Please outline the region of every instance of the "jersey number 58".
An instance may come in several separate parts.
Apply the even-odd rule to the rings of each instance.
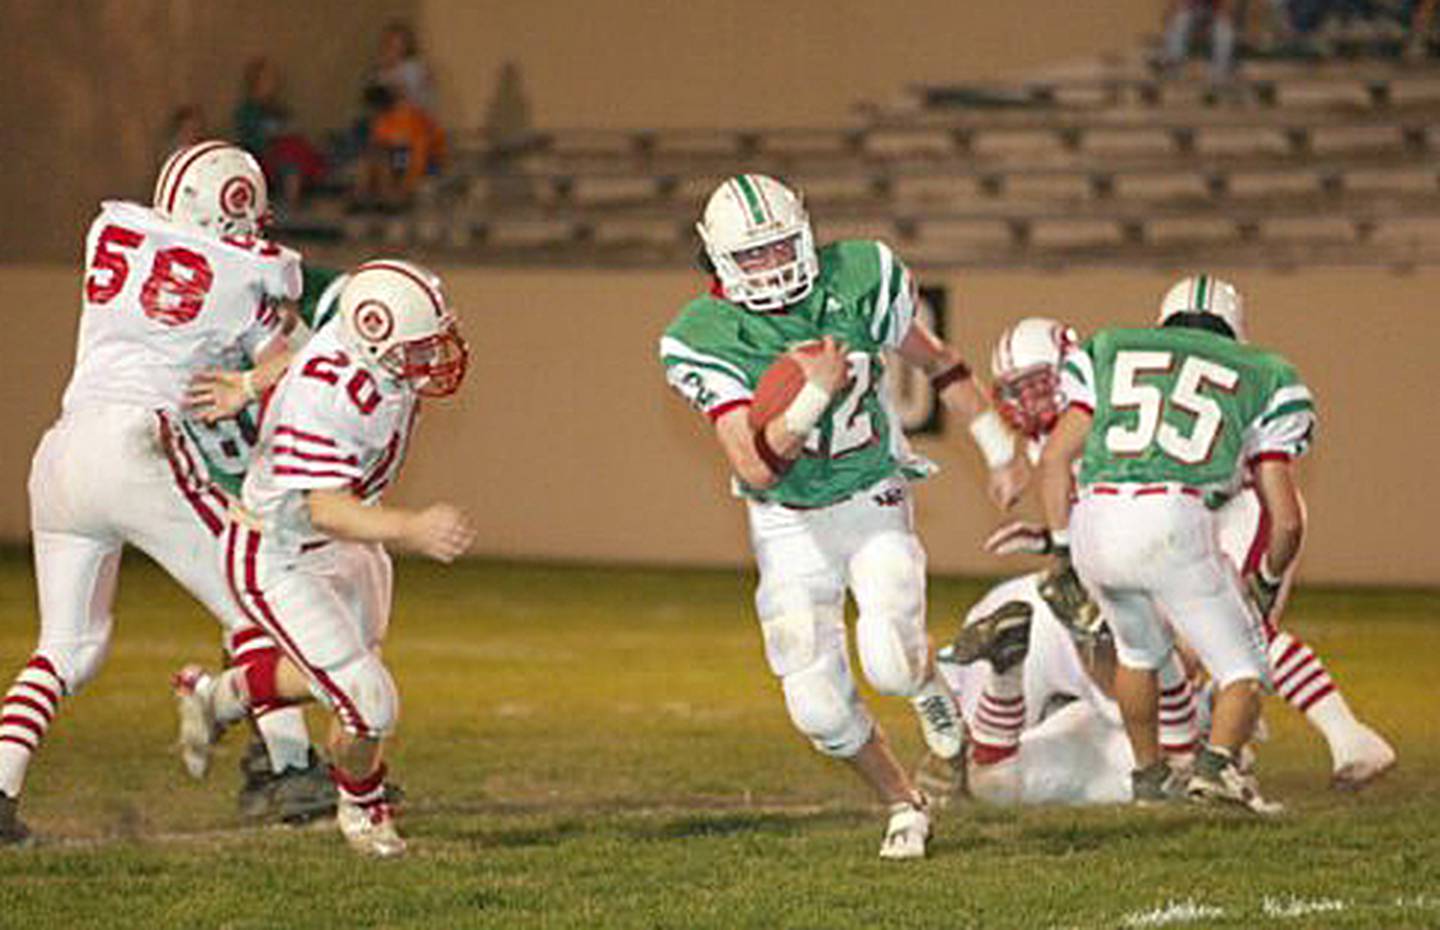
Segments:
[[[149,274],[142,285],[138,301],[145,315],[167,326],[179,326],[194,320],[199,314],[214,280],[213,270],[207,258],[200,253],[180,246],[156,251]],[[139,248],[144,242],[144,234],[112,223],[106,226],[98,236],[85,282],[85,295],[88,303],[95,306],[107,305],[124,290],[131,268],[125,251]]]

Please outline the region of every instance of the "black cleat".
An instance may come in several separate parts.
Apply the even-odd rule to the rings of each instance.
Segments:
[[[28,828],[18,816],[18,799],[0,792],[0,846],[27,846],[33,838]]]
[[[1003,673],[1023,661],[1028,651],[1029,634],[1033,611],[1030,605],[1021,601],[1007,601],[991,613],[963,627],[951,645],[941,651],[938,657],[942,661],[958,664],[969,664],[983,659],[989,661],[996,673]]]
[[[1181,801],[1186,797],[1186,787],[1184,775],[1172,769],[1164,759],[1142,769],[1134,769],[1131,774],[1133,802],[1142,807]]]

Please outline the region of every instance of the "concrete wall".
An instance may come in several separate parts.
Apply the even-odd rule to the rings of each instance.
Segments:
[[[479,551],[488,555],[687,564],[738,564],[748,558],[740,505],[728,497],[723,463],[705,422],[667,392],[654,356],[655,336],[700,282],[687,273],[546,272],[443,269],[475,350],[474,367],[458,403],[428,409],[396,500],[455,499],[474,511],[482,528]],[[1298,275],[1234,273],[1250,300],[1255,340],[1283,347],[1318,394],[1322,425],[1315,451],[1300,468],[1314,523],[1303,567],[1310,580],[1389,583],[1440,583],[1440,551],[1430,540],[1440,520],[1440,499],[1428,490],[1440,455],[1440,434],[1428,429],[1440,323],[1431,296],[1440,286],[1440,272],[1402,276],[1378,272],[1336,271]],[[0,347],[0,415],[10,427],[10,442],[0,454],[0,538],[21,539],[26,531],[24,484],[30,450],[57,406],[73,351],[77,279],[69,268],[0,269],[10,325]],[[1169,279],[1159,274],[1090,272],[1048,275],[1002,273],[939,277],[951,288],[951,334],[973,359],[984,360],[993,337],[1018,314],[1063,315],[1085,329],[1110,322],[1146,320]],[[991,572],[1005,567],[979,553],[978,542],[998,519],[983,501],[979,462],[960,430],[950,423],[948,433],[924,448],[946,467],[920,491],[919,517],[935,568],[946,571]]]

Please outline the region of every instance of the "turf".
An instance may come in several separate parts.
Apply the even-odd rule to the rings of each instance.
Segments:
[[[450,569],[403,563],[387,654],[404,696],[404,720],[390,758],[411,799],[404,822],[414,854],[403,862],[371,863],[352,858],[332,829],[244,828],[233,811],[242,740],[231,736],[208,784],[189,782],[169,747],[173,724],[166,676],[180,663],[217,654],[217,631],[177,588],[141,559],[131,558],[122,575],[114,652],[102,677],[66,707],[33,769],[24,814],[45,841],[30,850],[0,852],[0,927],[1085,927],[1144,926],[1323,927],[1440,926],[1440,746],[1433,685],[1440,675],[1440,593],[1331,590],[1298,594],[1288,622],[1322,653],[1360,711],[1395,740],[1403,762],[1391,776],[1358,797],[1331,793],[1325,748],[1283,704],[1267,711],[1274,736],[1261,755],[1265,787],[1293,811],[1276,823],[1184,810],[1155,813],[1113,808],[1015,811],[969,806],[944,813],[929,861],[887,865],[875,857],[882,818],[849,773],[815,755],[789,727],[776,685],[766,672],[749,606],[751,578],[743,574],[472,564]],[[23,555],[0,556],[0,661],[9,675],[33,646],[33,591]],[[940,578],[931,587],[932,627],[943,633],[981,584]],[[904,757],[920,754],[909,711],[892,699],[875,701]]]

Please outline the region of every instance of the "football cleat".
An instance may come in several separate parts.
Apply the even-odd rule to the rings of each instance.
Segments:
[[[1273,815],[1283,812],[1283,805],[1265,800],[1259,793],[1256,780],[1243,774],[1228,754],[1207,746],[1198,752],[1193,770],[1186,785],[1186,793],[1190,800],[1197,803],[1235,806],[1260,815]]]
[[[1184,800],[1187,796],[1188,776],[1184,771],[1174,768],[1164,759],[1144,768],[1133,770],[1131,774],[1132,799],[1139,807],[1152,806]]]
[[[959,664],[969,664],[983,659],[989,661],[995,673],[1004,673],[1023,660],[1028,652],[1030,626],[1034,608],[1022,601],[1007,601],[995,610],[962,628],[952,643],[940,653],[939,658],[943,661]]]
[[[941,677],[933,673],[930,678],[910,700],[920,722],[923,737],[931,752],[943,759],[955,759],[962,755],[965,744],[965,729],[956,701]]]
[[[930,821],[927,804],[922,797],[921,803],[901,802],[890,806],[890,817],[879,854],[882,859],[891,860],[916,859],[925,857],[927,841],[930,835]]]
[[[406,852],[407,844],[397,831],[394,811],[390,804],[382,802],[365,806],[356,805],[341,799],[337,809],[337,823],[349,846],[362,855],[377,858],[397,858]]]
[[[1359,738],[1352,750],[1353,754],[1337,758],[1332,777],[1332,786],[1338,790],[1353,791],[1361,789],[1380,777],[1396,765],[1396,754],[1392,746],[1370,727],[1359,723],[1357,731]]]
[[[1082,584],[1071,560],[1069,553],[1065,550],[1057,556],[1053,565],[1041,578],[1038,587],[1039,592],[1063,626],[1080,642],[1092,641],[1098,634],[1104,622],[1098,607]]]
[[[292,824],[302,824],[335,814],[338,794],[326,765],[312,747],[307,765],[303,767],[290,766],[278,773],[273,771],[264,743],[252,742],[240,764],[244,780],[237,799],[240,817],[254,821],[276,821]]]
[[[0,791],[0,846],[28,846],[32,840],[32,836],[28,828],[18,816],[18,800]]]
[[[192,778],[203,779],[207,772],[212,748],[221,731],[215,717],[211,698],[216,680],[198,665],[187,665],[172,677],[172,687],[176,698],[179,721],[178,744],[183,765]]]

